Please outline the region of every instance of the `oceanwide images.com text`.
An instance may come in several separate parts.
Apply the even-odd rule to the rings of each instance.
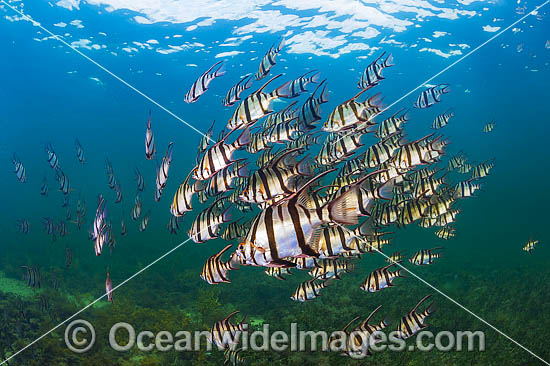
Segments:
[[[263,324],[261,329],[250,329],[245,325],[245,330],[234,335],[228,332],[222,335],[221,343],[212,344],[211,331],[180,331],[173,333],[166,331],[154,332],[146,330],[136,330],[130,323],[118,322],[110,328],[108,338],[110,346],[116,351],[125,352],[137,347],[142,352],[162,351],[160,352],[175,351],[181,352],[231,348],[238,348],[244,351],[269,351],[282,352],[287,351],[334,352],[361,359],[371,353],[386,351],[434,351],[485,351],[485,334],[480,331],[443,331],[436,333],[425,331],[419,332],[413,341],[406,342],[397,331],[368,333],[359,331],[348,333],[341,331],[310,331],[298,330],[298,323],[292,323],[289,331],[272,330],[269,324]],[[77,353],[84,353],[92,348],[96,340],[95,328],[86,320],[75,320],[68,325],[65,331],[65,341],[68,348]]]

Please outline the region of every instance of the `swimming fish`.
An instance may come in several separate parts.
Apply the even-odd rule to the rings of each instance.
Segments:
[[[429,107],[439,102],[440,102],[440,96],[450,92],[450,88],[448,84],[440,84],[435,86],[428,88],[422,91],[414,105],[417,108],[424,109]]]
[[[196,243],[203,243],[207,241],[218,237],[220,231],[219,226],[224,223],[231,221],[231,215],[229,211],[230,207],[229,207],[222,211],[216,206],[217,202],[214,202],[211,206],[199,213],[191,225],[191,227],[188,232],[190,238]]]
[[[30,225],[27,219],[22,218],[17,220],[17,227],[19,232],[24,234],[28,234],[30,229]]]
[[[433,122],[431,128],[434,129],[439,129],[447,125],[449,121],[453,116],[454,118],[454,113],[451,111],[447,111],[442,114],[438,115]]]
[[[240,100],[240,94],[245,90],[251,87],[253,80],[251,74],[247,74],[240,79],[234,86],[230,88],[222,102],[223,106],[231,106],[235,103]]]
[[[226,72],[224,68],[223,60],[217,62],[202,74],[192,85],[190,89],[185,96],[185,103],[193,103],[197,101],[199,97],[207,91],[210,83],[216,78],[224,75]],[[219,64],[220,66],[216,68]]]
[[[138,220],[141,215],[142,205],[141,197],[138,195],[136,195],[134,206],[131,213],[131,216],[133,220]]]
[[[154,136],[151,127],[151,111],[149,111],[149,118],[147,124],[146,134],[145,139],[145,155],[147,160],[152,160],[156,151],[154,143]]]
[[[382,74],[383,69],[389,67],[394,66],[393,62],[393,58],[391,53],[384,59],[381,58],[386,54],[384,52],[370,64],[366,68],[363,72],[357,86],[361,89],[365,89],[377,85],[381,80],[385,79]]]
[[[309,301],[314,299],[320,296],[320,291],[328,286],[328,280],[324,280],[320,282],[315,282],[318,280],[317,278],[307,281],[301,283],[291,297],[291,299],[296,301],[303,302]]]
[[[269,72],[276,62],[276,56],[281,50],[285,43],[285,39],[283,37],[277,46],[273,45],[268,51],[262,59],[258,70],[255,76],[255,80],[260,80],[267,76]]]
[[[233,349],[229,348],[225,350],[224,355],[225,360],[223,366],[230,366],[228,365],[236,366],[240,364],[244,363],[244,361],[241,355],[242,349]]]
[[[285,280],[287,279],[283,276],[286,275],[292,275],[292,274],[289,268],[277,267],[269,267],[264,271],[268,276],[276,278],[280,280]]]
[[[443,247],[436,247],[429,249],[422,249],[417,252],[410,258],[409,257],[409,262],[416,265],[428,265],[433,263],[434,259],[441,258],[444,254],[440,252],[434,252],[437,250],[443,249]]]
[[[75,139],[76,154],[77,156],[78,161],[82,164],[85,162],[84,151],[78,139]]]
[[[200,277],[209,284],[230,283],[227,274],[228,271],[238,269],[238,268],[232,258],[225,262],[221,258],[222,255],[229,250],[233,246],[230,244],[225,247],[218,253],[208,258],[206,262],[203,267]]]
[[[135,174],[135,179],[137,183],[137,190],[138,192],[142,192],[144,190],[145,186],[145,182],[144,178],[141,173],[137,167],[136,166],[134,170]]]
[[[496,125],[497,124],[493,121],[492,121],[483,126],[483,131],[484,133],[488,133],[493,131]]]
[[[529,254],[531,254],[532,251],[536,249],[536,247],[539,242],[538,240],[529,239],[525,245],[524,244],[523,250],[527,252]]]
[[[15,153],[13,155],[12,161],[14,165],[14,174],[15,172],[17,178],[21,183],[25,183],[27,181],[26,170],[24,166],[18,157],[17,157]]]
[[[20,266],[25,269],[25,279],[27,282],[27,286],[34,288],[41,288],[41,277],[40,270],[38,266]]]
[[[311,130],[315,128],[314,123],[322,119],[321,112],[320,108],[321,104],[329,102],[326,79],[318,85],[312,94],[304,103],[301,107],[298,112],[298,123],[303,129],[307,130]],[[323,87],[319,96],[316,96],[317,91],[321,88],[322,85]]]
[[[196,192],[195,188],[196,186],[190,182],[191,176],[193,172],[190,172],[187,177],[184,181],[178,188],[174,196],[172,204],[170,208],[170,212],[175,216],[182,216],[186,212],[192,210],[192,197]]]
[[[108,271],[107,269],[106,275],[105,290],[106,288],[107,301],[109,302],[113,302],[113,298],[112,291],[113,291],[112,284],[110,277],[109,269]]]
[[[50,142],[45,148],[47,155],[47,160],[51,168],[56,171],[60,168],[58,158]]]
[[[239,343],[240,335],[246,328],[247,324],[244,323],[246,318],[246,316],[242,319],[240,323],[234,324],[230,321],[234,316],[240,312],[238,311],[234,311],[224,319],[216,322],[212,327],[208,341],[216,346],[220,349],[225,349],[235,345]]]
[[[156,190],[155,199],[158,202],[166,185],[169,170],[172,159],[172,149],[174,143],[170,142],[167,148],[166,153],[161,163],[157,168],[156,186]]]
[[[66,267],[67,269],[71,267],[73,257],[73,253],[71,249],[72,248],[66,247],[65,252],[65,261]]]
[[[307,92],[306,86],[311,83],[318,84],[320,79],[320,72],[316,70],[311,70],[286,85],[286,87],[288,90],[283,93],[286,98],[294,98],[306,92]]]
[[[151,211],[149,210],[148,210],[143,217],[140,223],[139,227],[139,231],[141,232],[145,231],[147,227],[150,220],[151,215]]]
[[[328,132],[337,132],[354,127],[359,124],[373,125],[372,118],[381,112],[380,95],[376,94],[362,102],[355,101],[358,97],[369,89],[364,89],[348,100],[337,106],[327,119],[323,126],[322,130]]]
[[[367,277],[363,283],[360,288],[365,291],[372,292],[376,292],[390,287],[395,286],[392,282],[395,278],[403,277],[402,272],[401,274],[402,268],[392,272],[390,269],[393,266],[402,262],[400,260],[392,263],[384,267],[379,268],[370,273]]]
[[[397,336],[402,339],[406,339],[411,337],[421,330],[427,327],[425,323],[426,318],[432,314],[434,310],[431,303],[423,312],[417,312],[419,306],[426,300],[431,297],[431,295],[427,295],[409,312],[403,317],[401,319],[397,328]]]

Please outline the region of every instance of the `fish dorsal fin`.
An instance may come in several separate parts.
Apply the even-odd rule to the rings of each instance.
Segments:
[[[241,311],[236,310],[238,311],[235,311],[228,315],[223,321],[223,322],[227,322],[228,321],[234,316],[240,312]]]
[[[383,305],[379,305],[376,309],[373,310],[365,320],[361,323],[361,327],[365,327],[363,326],[368,325],[369,322],[374,315],[382,306]]]
[[[295,148],[284,152],[284,153],[274,159],[268,166],[270,167],[274,167],[278,165],[280,161],[291,153],[301,150],[303,149],[301,148]]]
[[[265,83],[256,91],[252,94],[257,94],[261,92],[266,86],[274,80],[283,75],[281,74],[279,74],[273,77]]]
[[[375,85],[371,85],[366,88],[360,91],[355,95],[351,98],[340,104],[341,105],[349,103],[349,102],[353,101],[366,91],[372,88]]]
[[[217,62],[213,65],[206,71],[201,75],[201,77],[206,75],[209,74],[212,69],[216,66],[224,61],[225,60],[221,60]]]
[[[350,328],[350,327],[353,323],[359,319],[359,316],[356,317],[349,322],[342,330],[344,332],[347,334],[348,334],[348,328]]]
[[[300,195],[303,194],[307,194],[306,188],[310,186],[310,185],[329,173],[336,171],[336,170],[337,169],[333,168],[323,172],[312,178],[308,181],[297,191],[291,195],[285,198],[284,201],[288,201],[292,199],[298,199],[298,201],[303,201],[304,199],[305,198],[300,199]]]
[[[310,98],[314,98],[313,97],[317,91],[326,81],[326,79],[324,79],[315,89],[311,95]]]
[[[228,245],[221,250],[217,255],[216,253],[216,258],[218,258],[222,255],[228,250],[232,247],[232,244],[230,244]]]
[[[427,295],[419,301],[419,302],[411,311],[411,313],[416,311],[421,304],[426,300],[432,296],[431,294],[429,295]]]

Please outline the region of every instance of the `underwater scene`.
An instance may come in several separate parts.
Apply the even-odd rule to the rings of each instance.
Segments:
[[[550,133],[550,1],[452,0],[253,0],[54,0],[48,1],[0,0],[1,191],[0,250],[0,365],[163,365],[550,365],[550,285],[548,137]]]

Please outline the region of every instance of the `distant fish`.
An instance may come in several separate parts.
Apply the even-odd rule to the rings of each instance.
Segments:
[[[283,276],[286,275],[292,275],[290,268],[278,267],[269,267],[264,271],[268,276],[276,278],[280,280],[285,280],[287,279]]]
[[[358,124],[368,125],[372,125],[376,124],[371,120],[381,112],[381,102],[379,94],[374,95],[362,102],[357,102],[356,99],[368,89],[364,89],[348,100],[337,106],[329,116],[323,126],[322,130],[328,132],[336,132],[358,126]]]
[[[145,231],[147,227],[150,220],[151,215],[151,211],[150,210],[146,212],[140,223],[139,227],[139,231],[141,232]]]
[[[192,197],[196,192],[195,185],[190,182],[192,172],[190,172],[187,177],[177,190],[174,196],[172,204],[170,208],[170,212],[175,216],[183,216],[185,212],[192,210]]]
[[[251,87],[253,80],[251,74],[247,74],[239,80],[239,82],[232,87],[227,93],[225,97],[222,102],[224,106],[232,106],[236,102],[240,100],[240,94],[245,90]]]
[[[377,269],[370,273],[363,283],[360,288],[365,291],[372,292],[376,292],[396,285],[391,282],[396,278],[404,276],[401,273],[402,269],[401,268],[393,272],[388,270],[393,266],[401,261],[396,261],[384,267]]]
[[[237,366],[244,363],[244,361],[241,355],[242,349],[235,349],[229,348],[225,350],[224,355],[225,360],[223,366],[227,366],[231,365],[233,366]]]
[[[109,302],[113,302],[113,298],[112,291],[113,291],[112,286],[112,282],[111,282],[109,270],[107,270],[106,275],[105,290],[106,288],[107,301]]]
[[[168,225],[167,223],[167,227],[170,233],[174,235],[177,235],[177,230],[179,230],[179,228],[180,218],[176,216],[170,216],[170,219]]]
[[[521,43],[517,45],[516,49],[518,53],[521,53],[524,49],[524,45],[525,44]]]
[[[288,90],[284,90],[282,94],[283,94],[285,98],[294,98],[306,92],[307,92],[306,86],[311,83],[318,84],[320,80],[321,75],[319,71],[315,70],[311,70],[294,80],[290,83],[285,85]]]
[[[149,111],[149,118],[147,123],[147,127],[145,141],[145,155],[147,160],[152,160],[154,156],[155,152],[154,137],[151,127],[151,111]]]
[[[431,303],[423,312],[419,313],[417,311],[418,307],[426,300],[431,297],[431,295],[427,295],[408,313],[403,317],[401,319],[397,328],[397,336],[402,339],[406,339],[411,337],[421,330],[427,327],[425,323],[426,318],[431,315],[434,311]]]
[[[21,266],[26,270],[25,275],[25,279],[27,282],[27,286],[34,288],[40,288],[41,286],[41,276],[40,272],[39,267],[35,266]]]
[[[525,245],[524,244],[523,250],[527,252],[529,254],[531,254],[532,251],[536,249],[536,247],[539,242],[538,240],[529,239]]]
[[[56,178],[60,186],[59,190],[65,195],[68,195],[72,190],[70,187],[70,183],[68,178],[61,169],[57,169],[56,172]]]
[[[57,232],[58,232],[60,237],[63,237],[67,235],[67,229],[66,224],[64,220],[60,220],[57,225]]]
[[[441,84],[428,88],[422,91],[414,105],[417,108],[424,109],[429,107],[439,102],[440,102],[440,96],[444,94],[449,93],[450,89],[449,84]]]
[[[117,180],[115,187],[116,194],[116,198],[115,203],[119,203],[122,202],[123,196],[123,195],[119,180],[118,182]]]
[[[185,103],[193,103],[197,101],[199,97],[207,91],[210,83],[212,80],[225,74],[224,66],[223,64],[214,71],[213,71],[215,67],[224,61],[218,61],[200,76],[192,85],[190,89],[185,96]]]
[[[57,228],[54,222],[51,218],[47,217],[43,220],[44,229],[48,235],[52,235],[52,238],[54,242],[56,239],[56,232]]]
[[[44,295],[40,295],[39,298],[39,310],[44,313],[48,313],[50,310],[50,304],[48,298]]]
[[[313,279],[308,281],[302,282],[291,297],[291,299],[296,301],[303,302],[310,301],[320,296],[320,290],[321,290],[327,287],[330,280],[324,280],[316,283],[317,279]]]
[[[454,118],[454,113],[451,111],[447,111],[442,114],[438,115],[433,122],[431,128],[434,129],[439,129],[447,125],[449,121],[453,116]]]
[[[124,218],[124,213],[123,213],[121,221],[121,236],[125,236],[127,233],[127,229],[126,224]]]
[[[19,232],[24,234],[28,234],[30,229],[30,225],[27,219],[22,218],[17,220],[17,227]]]
[[[255,80],[260,80],[267,76],[272,68],[276,63],[276,57],[277,55],[285,44],[285,40],[283,37],[276,47],[275,43],[263,57],[258,70],[255,76]]]
[[[137,220],[140,218],[142,209],[142,203],[141,198],[138,194],[135,199],[135,203],[131,213],[131,216],[133,220]]]
[[[440,252],[434,252],[437,250],[444,249],[441,247],[436,247],[429,249],[422,249],[415,253],[409,260],[410,263],[417,265],[428,265],[433,263],[434,259],[441,258],[444,254]]]
[[[56,171],[60,168],[58,158],[50,142],[45,148],[47,155],[47,160],[51,168]]]
[[[67,269],[71,267],[72,262],[73,258],[73,253],[71,249],[72,248],[67,247],[65,250],[65,261],[66,267]]]
[[[201,138],[201,140],[198,146],[197,153],[197,165],[200,160],[201,155],[207,150],[209,146],[212,139],[213,130],[215,122],[215,120],[214,120],[211,125],[210,127]]]
[[[156,186],[155,197],[155,201],[160,201],[161,196],[166,184],[168,177],[169,168],[172,160],[172,149],[174,143],[170,142],[167,149],[166,153],[161,163],[157,168]]]
[[[135,171],[135,174],[136,178],[135,179],[137,183],[137,190],[138,192],[142,192],[144,190],[145,186],[145,181],[141,173],[137,167],[136,167],[134,171]]]
[[[48,184],[46,176],[44,176],[43,182],[41,188],[40,194],[44,196],[47,196],[48,194]]]
[[[78,161],[82,164],[84,164],[85,160],[84,153],[83,149],[78,139],[75,139],[76,152]]]
[[[16,155],[14,152],[13,156],[12,161],[14,165],[14,171],[18,180],[22,183],[25,183],[27,180],[26,172],[25,168],[20,160]]]
[[[383,69],[389,67],[394,66],[392,54],[389,54],[383,61],[382,58],[385,54],[384,51],[379,57],[366,67],[361,76],[358,86],[361,89],[365,89],[378,84],[382,80],[384,79],[382,72]]]
[[[486,133],[492,132],[494,130],[496,123],[493,121],[492,121],[488,123],[483,127],[483,132]]]

